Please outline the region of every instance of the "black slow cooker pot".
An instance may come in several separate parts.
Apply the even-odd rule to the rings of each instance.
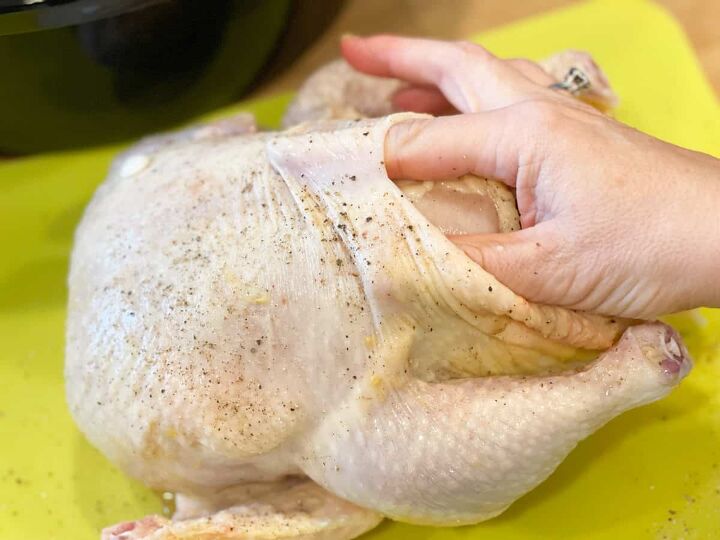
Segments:
[[[0,153],[15,154],[62,149],[125,140],[165,128],[238,99],[265,74],[274,72],[296,57],[339,12],[341,1],[296,2],[283,0],[0,0]]]

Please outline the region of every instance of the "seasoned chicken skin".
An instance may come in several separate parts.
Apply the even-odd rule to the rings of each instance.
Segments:
[[[546,478],[578,442],[621,412],[663,397],[687,374],[691,363],[678,335],[661,323],[638,324],[529,303],[501,284],[450,242],[443,233],[511,230],[519,226],[511,191],[496,182],[470,177],[434,184],[389,181],[382,161],[385,132],[405,114],[373,120],[318,121],[275,133],[256,133],[248,116],[140,143],[117,159],[78,227],[71,265],[66,365],[67,395],[72,414],[90,441],[123,470],[153,487],[178,493],[178,510],[172,521],[156,515],[106,528],[104,538],[274,538],[331,539],[354,538],[386,517],[415,523],[458,526],[491,518]]]

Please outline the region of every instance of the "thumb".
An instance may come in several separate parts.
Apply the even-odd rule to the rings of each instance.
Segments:
[[[543,138],[534,136],[535,130],[533,122],[529,122],[515,106],[484,112],[434,118],[421,118],[398,122],[387,131],[384,147],[385,164],[389,178],[400,179],[432,180],[454,178],[469,173],[501,180],[510,185],[515,185],[519,163],[538,163],[543,156],[536,155],[544,148],[537,142]],[[545,138],[553,135],[546,132]]]
[[[554,270],[555,248],[545,223],[524,230],[506,233],[449,236],[450,240],[483,268],[516,293],[533,302],[562,305],[562,298],[557,298],[557,281],[558,273]]]

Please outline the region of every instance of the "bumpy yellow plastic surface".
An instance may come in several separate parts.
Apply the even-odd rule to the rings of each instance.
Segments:
[[[71,421],[64,402],[62,371],[67,266],[73,230],[89,197],[119,147],[111,147],[0,162],[0,540],[54,539],[91,540],[103,525],[164,510],[161,497],[123,475],[86,443]],[[450,529],[435,529],[387,523],[366,536],[367,540],[443,539],[701,539],[720,538],[720,311],[702,310],[695,315],[674,317],[697,363],[694,371],[676,392],[662,402],[625,414],[579,445],[548,481],[512,506],[504,515],[479,526]],[[540,57],[567,46],[590,50],[607,72],[622,100],[617,116],[639,128],[676,143],[720,156],[720,110],[683,35],[673,20],[654,5],[641,1],[593,1],[478,36],[479,40],[500,55]],[[287,96],[241,106],[256,113],[265,125],[276,125]]]

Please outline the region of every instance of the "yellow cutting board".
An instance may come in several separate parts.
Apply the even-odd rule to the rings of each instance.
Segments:
[[[62,373],[66,266],[74,229],[84,206],[119,147],[68,152],[0,163],[0,448],[0,540],[95,539],[101,526],[163,510],[162,499],[115,469],[86,442],[74,426],[64,404]],[[479,526],[450,529],[425,528],[386,523],[366,537],[375,540],[415,538],[431,539],[701,539],[720,538],[720,311],[704,310],[694,316],[675,317],[697,362],[693,373],[676,392],[662,402],[625,414],[579,445],[548,481],[512,506],[504,515]],[[539,57],[569,46],[591,51],[608,73],[623,102],[616,115],[627,122],[677,144],[720,155],[720,110],[683,34],[669,15],[645,1],[603,1],[585,3],[476,37],[499,55]],[[235,107],[256,112],[264,125],[275,126],[288,97],[284,96]]]

